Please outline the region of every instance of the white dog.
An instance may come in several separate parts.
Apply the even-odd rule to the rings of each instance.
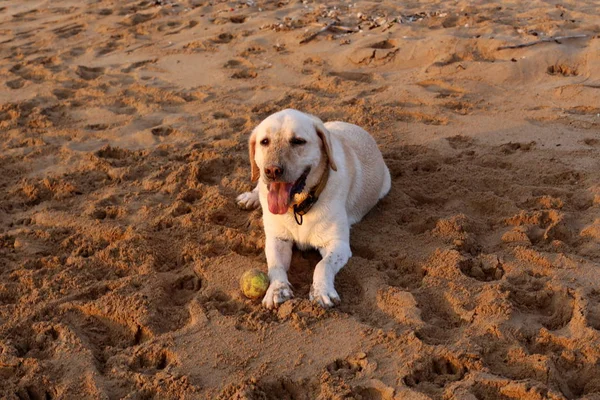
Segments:
[[[360,220],[390,190],[391,182],[389,171],[374,139],[363,129],[355,125],[342,122],[329,122],[325,124],[318,118],[292,109],[286,109],[268,117],[255,128],[249,139],[249,147],[252,181],[259,181],[254,191],[241,194],[237,199],[239,206],[249,209],[262,205],[266,244],[265,249],[270,285],[262,302],[265,307],[272,309],[293,296],[287,276],[294,242],[301,249],[312,247],[318,249],[323,257],[315,269],[309,298],[325,307],[331,307],[340,300],[334,286],[335,276],[351,256],[349,237],[350,226]]]

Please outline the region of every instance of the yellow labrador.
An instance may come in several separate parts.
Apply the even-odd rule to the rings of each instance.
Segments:
[[[325,123],[313,116],[291,109],[287,109],[269,116],[254,129],[249,140],[249,150],[252,180],[259,183],[253,191],[241,194],[237,199],[239,205],[248,209],[261,205],[266,239],[265,250],[271,284],[262,302],[265,307],[272,309],[293,296],[287,276],[294,242],[300,249],[317,248],[323,257],[315,269],[309,298],[327,308],[339,302],[339,297],[334,287],[335,276],[351,256],[349,241],[350,226],[360,220],[390,190],[391,182],[389,171],[374,139],[363,129],[355,125],[338,121]]]

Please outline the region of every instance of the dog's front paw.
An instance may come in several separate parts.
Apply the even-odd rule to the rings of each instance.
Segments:
[[[313,283],[311,287],[310,294],[310,300],[317,303],[321,306],[325,308],[329,308],[340,303],[340,298],[337,292],[333,286],[329,287],[329,288],[325,285],[321,285],[317,286]]]
[[[243,193],[239,195],[236,199],[237,203],[240,207],[244,209],[249,210],[257,208],[260,204],[258,192],[255,190]]]
[[[280,304],[292,298],[293,297],[293,293],[288,283],[280,281],[272,281],[269,287],[265,296],[262,301],[263,306],[269,309],[276,307]]]

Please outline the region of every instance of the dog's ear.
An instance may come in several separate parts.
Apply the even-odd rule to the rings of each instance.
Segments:
[[[329,165],[332,170],[337,171],[337,167],[333,157],[333,149],[331,143],[330,133],[325,127],[323,123],[319,118],[313,117],[315,129],[318,135],[323,142],[325,151],[328,158]]]
[[[251,167],[251,181],[256,182],[259,178],[260,174],[260,170],[255,160],[256,138],[256,131],[253,131],[249,139],[249,155]]]

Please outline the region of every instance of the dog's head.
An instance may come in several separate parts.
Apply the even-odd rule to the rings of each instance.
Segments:
[[[291,109],[287,109],[269,116],[258,125],[252,133],[249,142],[249,151],[252,173],[252,180],[257,181],[260,177],[268,188],[268,204],[270,212],[276,214],[285,214],[292,203],[295,194],[307,192],[312,186],[317,184],[325,168],[337,169],[333,158],[330,135],[321,120],[313,116]]]

